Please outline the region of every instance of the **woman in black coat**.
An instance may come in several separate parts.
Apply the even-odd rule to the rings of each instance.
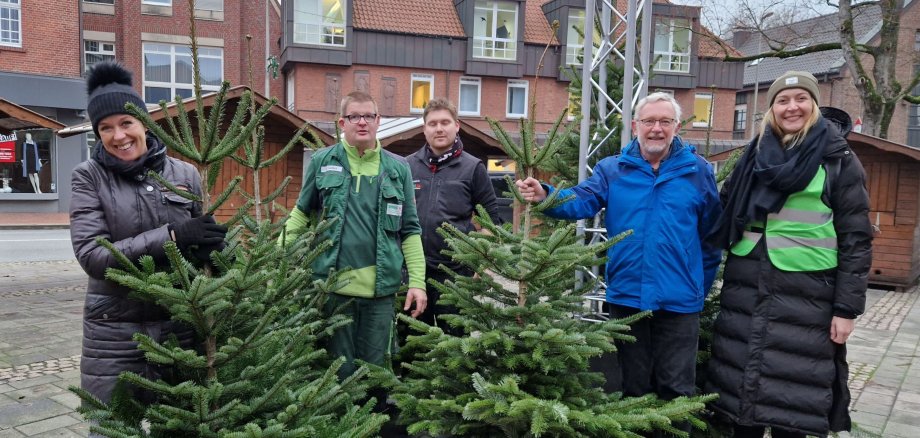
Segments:
[[[87,79],[89,97],[87,111],[98,141],[89,160],[79,164],[73,171],[70,215],[72,243],[77,260],[89,276],[83,319],[83,342],[81,366],[81,387],[104,402],[109,402],[119,374],[124,371],[131,371],[151,379],[159,378],[159,368],[148,363],[132,338],[135,333],[143,333],[160,342],[175,334],[187,346],[192,340],[192,331],[170,320],[167,310],[152,303],[128,298],[130,290],[105,278],[106,269],[121,267],[111,252],[96,242],[97,237],[107,239],[133,262],[143,255],[150,255],[161,265],[167,264],[164,244],[172,239],[186,256],[194,255],[200,259],[222,247],[226,228],[215,223],[212,216],[202,216],[200,204],[173,193],[148,174],[152,170],[178,188],[201,195],[200,173],[191,164],[166,156],[166,146],[145,129],[141,121],[128,113],[124,106],[129,102],[144,110],[145,103],[131,86],[131,73],[116,63],[98,63],[89,73]]]
[[[829,431],[849,430],[846,341],[854,329],[854,320],[864,309],[868,274],[871,263],[871,227],[868,216],[869,202],[863,167],[844,139],[850,118],[840,110],[818,108],[818,81],[809,73],[791,71],[778,78],[768,90],[769,111],[765,115],[761,132],[748,146],[722,190],[724,212],[709,239],[729,252],[724,272],[720,313],[715,324],[711,358],[705,391],[720,394],[710,407],[735,423],[735,437],[762,437],[768,426],[773,437],[826,436]]]

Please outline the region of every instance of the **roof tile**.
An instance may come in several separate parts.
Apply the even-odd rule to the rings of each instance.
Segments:
[[[559,44],[558,40],[553,38],[551,26],[543,12],[541,5],[547,1],[533,0],[524,1],[525,17],[525,33],[524,38],[526,43],[544,45],[550,42],[556,45]]]
[[[360,0],[354,2],[354,27],[358,29],[376,30],[411,34],[445,36],[461,38],[466,38],[465,34],[452,0]]]

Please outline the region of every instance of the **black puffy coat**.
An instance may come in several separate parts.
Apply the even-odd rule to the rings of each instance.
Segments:
[[[166,262],[164,243],[170,240],[167,224],[202,215],[200,205],[171,192],[152,178],[146,177],[140,181],[117,174],[91,159],[77,165],[72,174],[72,196],[70,208],[71,238],[76,258],[89,277],[83,317],[83,339],[81,369],[81,387],[105,402],[109,401],[118,376],[122,371],[132,371],[148,378],[158,378],[160,370],[147,362],[132,339],[133,333],[143,333],[161,342],[173,333],[186,345],[192,341],[192,332],[170,320],[166,310],[154,304],[128,298],[129,289],[105,279],[106,269],[120,266],[109,250],[96,243],[95,239],[101,237],[110,241],[132,261],[143,255],[150,255],[161,264]],[[190,164],[167,156],[161,176],[173,184],[200,195],[201,189],[199,172]],[[158,141],[148,133],[148,144]]]
[[[864,309],[869,270],[871,265],[871,226],[868,215],[869,199],[865,183],[865,173],[859,161],[841,138],[826,148],[824,160],[828,175],[824,196],[834,213],[834,226],[838,241],[838,266],[834,269],[816,272],[786,272],[776,269],[769,261],[762,240],[749,256],[741,257],[730,254],[726,263],[721,298],[721,310],[715,324],[711,358],[705,392],[716,392],[720,397],[710,406],[716,411],[726,415],[738,424],[768,426],[820,436],[832,431],[849,430],[846,346],[833,343],[830,338],[830,324],[835,311],[860,315]],[[730,179],[723,189],[723,194],[731,190]]]

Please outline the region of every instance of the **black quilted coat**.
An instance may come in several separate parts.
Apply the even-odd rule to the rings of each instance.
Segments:
[[[829,145],[824,163],[830,163],[825,194],[834,213],[834,225],[838,239],[838,268],[817,272],[786,272],[776,269],[768,260],[762,242],[746,258],[729,254],[724,273],[720,313],[715,324],[712,353],[705,392],[718,392],[719,398],[710,406],[716,411],[726,415],[738,424],[768,426],[824,437],[830,431],[849,430],[846,347],[830,341],[830,324],[836,310],[845,309],[858,315],[864,310],[868,274],[871,263],[871,227],[868,216],[869,204],[863,167],[841,139],[837,146]],[[731,189],[729,180],[722,193]]]
[[[166,224],[201,215],[199,204],[174,194],[149,176],[139,180],[114,173],[95,160],[91,159],[77,165],[72,174],[73,194],[70,207],[71,238],[77,260],[89,276],[84,310],[81,373],[81,386],[105,402],[109,401],[118,375],[123,371],[132,371],[149,378],[159,378],[161,370],[147,363],[131,337],[138,331],[161,341],[175,333],[183,344],[191,343],[192,333],[170,321],[165,309],[150,303],[127,298],[130,290],[104,278],[107,268],[120,267],[110,252],[95,242],[98,237],[107,238],[132,261],[147,253],[161,263],[166,262],[163,246],[170,239]],[[167,157],[161,175],[169,182],[197,194],[201,193],[199,173],[191,164]],[[157,140],[148,134],[148,142]]]

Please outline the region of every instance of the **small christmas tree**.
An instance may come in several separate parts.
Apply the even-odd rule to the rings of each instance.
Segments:
[[[330,360],[318,344],[348,320],[342,316],[325,317],[322,310],[326,294],[340,286],[333,274],[325,281],[313,281],[309,265],[331,244],[318,238],[330,223],[320,221],[283,247],[278,242],[284,226],[248,217],[248,209],[253,206],[258,212],[281,192],[281,188],[262,198],[257,184],[253,194],[242,194],[250,201],[231,222],[238,224],[228,237],[228,246],[205,261],[187,261],[173,241],[165,245],[169,266],[164,269],[146,255],[135,261],[129,260],[109,242],[101,241],[120,261],[123,269],[109,269],[106,278],[131,288],[135,299],[151,301],[169,310],[171,317],[195,331],[198,344],[186,347],[173,340],[162,344],[140,333],[134,337],[152,367],[163,367],[165,378],[154,381],[133,373],[123,373],[110,403],[105,404],[80,388],[71,388],[84,400],[80,412],[93,423],[91,431],[108,437],[373,437],[388,417],[370,413],[375,400],[366,400],[365,367],[340,382],[336,373],[344,360]],[[198,166],[206,192],[201,198],[159,181],[174,191],[203,204],[206,213],[213,213],[242,181],[238,175],[212,203],[208,192],[216,183],[222,162],[231,157],[255,172],[282,158],[293,146],[306,144],[303,127],[279,154],[263,160],[264,136],[260,122],[275,103],[273,99],[256,110],[248,90],[241,98],[236,112],[224,129],[225,96],[230,84],[224,82],[213,107],[207,112],[201,98],[194,19],[190,17],[198,136],[178,96],[176,102],[178,124],[169,118],[169,133],[136,107],[130,110],[163,142]],[[194,1],[189,2],[189,16],[194,18]],[[242,149],[244,157],[234,155]]]
[[[400,413],[399,421],[408,425],[409,434],[427,433],[437,436],[635,436],[658,428],[682,437],[687,434],[671,426],[674,422],[689,421],[701,428],[703,424],[692,415],[702,409],[707,397],[679,398],[665,403],[650,396],[631,398],[602,392],[603,376],[589,370],[588,360],[614,350],[614,339],[628,340],[628,322],[645,315],[593,324],[574,317],[584,310],[582,295],[594,285],[575,286],[576,271],[604,262],[596,256],[625,236],[619,235],[602,244],[584,245],[572,224],[538,236],[531,236],[532,215],[563,202],[553,194],[540,204],[524,206],[520,230],[495,226],[481,208],[476,220],[488,233],[465,234],[452,226],[439,229],[448,240],[450,256],[475,272],[474,278],[454,274],[451,282],[429,285],[440,290],[443,302],[458,307],[460,314],[441,317],[450,325],[462,329],[463,337],[447,335],[439,328],[400,315],[401,320],[420,333],[409,337],[405,348],[415,360],[403,364],[403,376],[384,375]],[[564,113],[552,128],[543,147],[536,148],[533,121],[521,121],[521,145],[514,143],[498,123],[489,121],[506,151],[516,161],[520,178],[532,175],[534,169],[553,157],[562,137],[559,133]],[[513,190],[518,202],[523,202],[519,192]]]

